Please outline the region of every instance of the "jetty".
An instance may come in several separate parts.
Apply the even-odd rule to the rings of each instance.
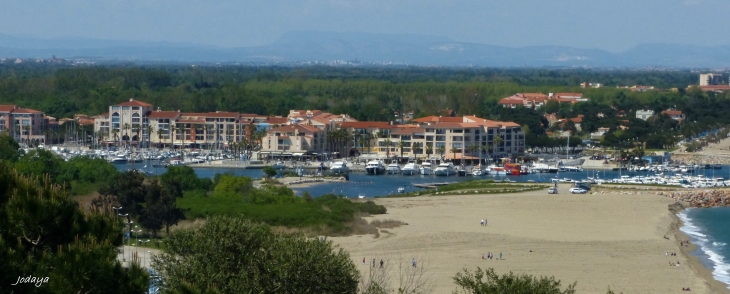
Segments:
[[[412,184],[413,187],[428,189],[434,189],[440,186],[451,185],[449,184],[454,184],[457,182],[444,182],[440,183],[430,183],[416,184]]]

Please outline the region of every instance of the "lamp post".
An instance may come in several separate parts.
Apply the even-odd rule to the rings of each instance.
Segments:
[[[125,261],[126,260],[125,253],[124,245],[122,245],[123,253],[123,261]],[[130,215],[128,214],[117,214],[117,216],[127,217]],[[122,231],[124,234],[124,228],[123,226]],[[120,209],[121,209],[121,207],[117,208]],[[132,224],[130,223],[132,222],[128,223],[128,224]],[[124,238],[124,235],[123,236]]]
[[[135,244],[135,252],[139,253],[138,252],[139,242],[138,237],[138,233],[140,233],[143,231],[140,229],[136,230],[133,230],[131,231],[135,233],[134,237],[135,236],[136,243]],[[135,228],[138,228],[137,224],[136,226],[135,224]]]
[[[147,251],[145,255],[145,259],[148,253],[149,255],[150,253],[150,258],[151,256],[151,251]],[[145,260],[143,257],[143,264],[145,264],[144,260]],[[147,241],[149,241],[148,239]],[[147,267],[149,267],[148,265]]]

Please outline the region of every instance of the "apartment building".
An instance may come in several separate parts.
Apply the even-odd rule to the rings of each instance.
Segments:
[[[525,136],[520,127],[517,123],[493,121],[473,116],[447,117],[430,116],[413,120],[414,124],[406,125],[392,125],[387,122],[371,122],[343,123],[341,127],[346,128],[352,133],[369,134],[373,135],[372,142],[366,139],[364,144],[357,144],[355,140],[347,147],[356,149],[366,153],[370,153],[380,158],[390,157],[415,158],[441,158],[461,160],[476,160],[481,158],[524,154]],[[374,148],[367,148],[371,143]]]
[[[682,122],[685,118],[685,116],[682,111],[673,109],[669,109],[661,112],[661,114],[665,114],[672,118],[672,119],[676,120],[681,124]]]
[[[152,108],[151,104],[135,100],[133,98],[126,102],[110,106],[108,113],[93,117],[94,119],[94,131],[100,134],[99,138],[103,138],[102,141],[110,144],[113,142],[124,142],[125,144],[138,145],[143,138],[149,137],[149,124],[147,114],[151,112]]]
[[[262,154],[300,156],[307,153],[315,155],[324,152],[326,147],[325,130],[310,125],[296,124],[281,126],[268,130],[267,134],[262,141]]]
[[[706,73],[704,74],[700,74],[699,79],[699,85],[702,86],[722,85],[723,83],[723,75],[721,74],[710,73]]]
[[[5,132],[11,136],[17,141],[24,144],[38,144],[45,143],[45,137],[49,122],[49,118],[42,112],[34,109],[20,108],[14,105],[0,105],[0,132]]]

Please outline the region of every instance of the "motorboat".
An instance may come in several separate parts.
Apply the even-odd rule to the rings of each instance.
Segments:
[[[117,164],[124,164],[128,161],[126,157],[122,156],[115,156],[111,161],[112,163]]]
[[[430,175],[434,172],[433,171],[431,167],[432,166],[430,162],[423,162],[420,167],[419,170],[421,175]]]
[[[453,163],[449,162],[443,162],[435,169],[434,170],[434,174],[438,176],[445,176],[456,175],[457,173],[456,169],[454,167]]]
[[[286,166],[283,161],[278,161],[272,165],[273,168],[278,169],[282,169],[286,168]]]
[[[366,198],[366,196],[362,194],[359,194],[358,197],[358,199],[362,199]]]
[[[331,171],[335,173],[344,173],[349,172],[349,167],[347,167],[347,163],[344,161],[337,161],[339,162],[334,162],[330,168]]]
[[[399,192],[397,193],[405,193],[405,188],[403,187],[399,187],[397,191]]]
[[[403,175],[409,175],[418,174],[419,172],[419,168],[417,164],[413,162],[409,162],[409,163],[405,165],[401,171]]]
[[[488,174],[488,171],[480,169],[482,168],[477,166],[472,168],[471,173],[472,176],[482,176]]]
[[[387,174],[395,174],[400,173],[401,170],[399,165],[396,163],[392,163],[387,166],[386,171]]]
[[[491,174],[498,175],[505,175],[507,174],[507,170],[503,167],[499,167],[493,165],[489,167],[489,171]]]
[[[382,174],[384,174],[386,169],[385,168],[384,164],[382,161],[374,160],[368,162],[365,168],[367,174],[377,175]]]

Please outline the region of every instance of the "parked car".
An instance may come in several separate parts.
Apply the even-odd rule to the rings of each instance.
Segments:
[[[573,187],[577,188],[581,188],[585,190],[590,191],[591,189],[591,187],[589,183],[581,182],[575,182],[573,185]]]
[[[573,194],[584,194],[588,191],[582,188],[577,188],[573,187],[575,188],[570,188],[569,192]]]
[[[548,193],[551,194],[558,194],[558,189],[555,187],[551,187],[548,189]]]

